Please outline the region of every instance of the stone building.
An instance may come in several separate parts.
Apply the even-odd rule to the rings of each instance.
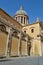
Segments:
[[[27,14],[23,8],[22,5],[18,11],[17,11],[13,17],[12,17],[3,10],[0,8],[0,57],[13,57],[26,56],[42,56],[43,54],[43,24],[38,17],[35,22],[30,24],[28,23],[29,19],[28,15]]]

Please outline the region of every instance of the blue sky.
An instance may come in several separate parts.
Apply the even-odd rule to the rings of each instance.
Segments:
[[[34,22],[35,21],[37,17],[41,19],[42,22],[43,20],[43,0],[0,0],[0,8],[1,8],[6,11],[9,15],[14,16],[14,14],[15,14],[18,9],[19,11],[20,6],[22,5],[27,13],[29,18],[29,22]]]

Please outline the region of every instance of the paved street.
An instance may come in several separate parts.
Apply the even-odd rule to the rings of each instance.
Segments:
[[[23,58],[19,57],[20,58],[16,57],[18,58],[9,58],[1,60],[0,58],[0,65],[43,65],[43,57],[21,57]]]

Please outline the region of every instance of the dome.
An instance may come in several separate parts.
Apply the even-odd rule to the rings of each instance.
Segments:
[[[37,22],[41,22],[41,21],[37,16],[36,21]]]
[[[28,24],[28,19],[29,19],[27,14],[22,6],[21,6],[19,10],[15,13],[14,18],[15,20],[23,26]]]
[[[20,10],[19,10],[14,14],[16,15],[20,14],[27,15],[27,13],[25,12],[23,7],[21,5]]]

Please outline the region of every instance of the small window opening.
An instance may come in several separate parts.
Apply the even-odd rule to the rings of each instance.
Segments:
[[[17,16],[16,19],[17,21]]]
[[[25,23],[25,16],[24,18],[24,25]]]
[[[35,32],[34,31],[34,29],[31,29],[31,33]]]
[[[26,33],[26,29],[24,32]]]
[[[23,23],[23,17],[21,17],[21,23]]]

